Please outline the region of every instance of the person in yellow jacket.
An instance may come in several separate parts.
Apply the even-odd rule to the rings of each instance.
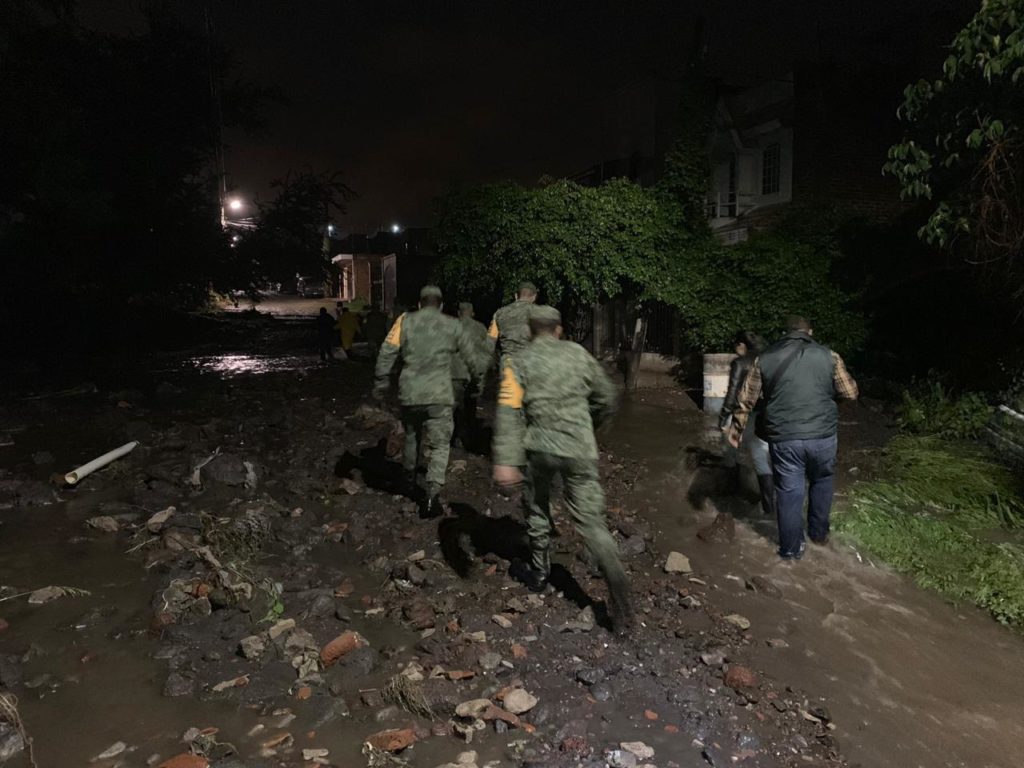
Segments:
[[[352,347],[357,334],[360,328],[360,321],[359,316],[347,307],[343,307],[340,314],[336,325],[341,337],[341,345],[346,354],[350,353]]]

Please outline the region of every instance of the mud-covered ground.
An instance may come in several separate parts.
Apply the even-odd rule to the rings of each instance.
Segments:
[[[563,517],[556,546],[556,591],[533,596],[508,576],[525,543],[517,499],[501,497],[490,483],[487,457],[458,447],[452,452],[445,518],[423,522],[396,482],[394,417],[365,404],[371,375],[366,361],[316,365],[304,323],[236,319],[222,326],[211,345],[184,354],[92,362],[94,390],[76,372],[30,397],[27,373],[0,410],[0,585],[0,685],[15,696],[39,765],[154,766],[255,766],[319,764],[342,766],[846,766],[836,735],[854,739],[859,754],[896,753],[905,729],[894,709],[895,729],[850,721],[862,704],[824,690],[850,670],[836,643],[834,665],[823,664],[804,640],[822,640],[793,596],[807,591],[804,567],[841,573],[837,552],[788,568],[767,557],[770,526],[754,517],[707,543],[675,529],[708,522],[719,507],[748,519],[753,505],[723,489],[711,440],[700,440],[700,419],[680,393],[632,398],[603,444],[602,469],[614,532],[633,582],[641,623],[628,638],[606,630],[605,591]],[[864,409],[846,427],[868,434],[845,448],[844,481],[868,464],[885,422]],[[71,488],[59,488],[49,478],[128,440],[141,442],[132,454]],[[18,749],[16,728],[0,728],[0,757]],[[969,765],[897,758],[892,765]],[[865,713],[888,704],[867,701]]]
[[[128,385],[114,390],[109,378],[94,391],[8,401],[0,431],[8,442],[0,488],[6,524],[2,573],[7,589],[0,680],[16,696],[40,764],[78,764],[107,752],[94,765],[158,765],[178,754],[195,753],[217,765],[437,765],[462,760],[464,765],[841,765],[831,734],[827,703],[773,680],[744,663],[756,638],[741,615],[723,615],[700,571],[665,572],[666,559],[647,522],[623,501],[646,474],[643,465],[603,454],[610,518],[634,582],[642,624],[624,640],[607,631],[603,583],[592,572],[570,527],[561,525],[554,592],[533,596],[508,576],[510,562],[525,551],[518,502],[493,491],[486,457],[455,448],[447,491],[448,516],[425,522],[395,485],[393,418],[363,404],[370,367],[361,361],[311,368],[277,355],[290,336],[278,330],[264,363],[250,355],[197,355],[191,364],[156,358],[120,372]],[[130,439],[141,441],[133,454],[71,488],[58,488],[47,477]],[[13,595],[51,586],[65,588],[28,597]],[[752,588],[772,591],[768,581],[754,580]]]

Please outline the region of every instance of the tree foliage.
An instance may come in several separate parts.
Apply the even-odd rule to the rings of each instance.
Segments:
[[[554,182],[533,190],[512,184],[489,185],[455,191],[440,200],[437,238],[443,280],[451,294],[508,300],[521,279],[531,279],[541,288],[544,300],[570,310],[616,296],[638,301],[659,300],[678,308],[686,341],[696,349],[726,349],[738,328],[751,328],[769,334],[782,327],[786,314],[801,313],[812,317],[823,338],[845,353],[857,348],[864,335],[863,318],[848,309],[850,297],[833,282],[832,267],[837,250],[829,236],[793,231],[757,236],[747,243],[727,248],[713,237],[703,219],[690,223],[678,198],[619,179],[597,187],[582,187],[570,181]]]
[[[953,40],[940,77],[907,86],[899,113],[908,126],[904,140],[890,148],[885,170],[900,180],[904,197],[928,201],[932,211],[920,235],[929,242],[963,252],[971,261],[1015,266],[1024,245],[1024,37],[1024,0],[984,0],[978,13]]]
[[[241,241],[239,251],[252,284],[258,285],[265,280],[286,281],[297,273],[304,275],[325,275],[330,266],[324,247],[325,228],[334,215],[345,212],[345,201],[351,197],[351,190],[342,182],[338,173],[316,173],[306,171],[272,182],[271,187],[276,190],[275,198],[269,203],[260,205],[256,229]]]

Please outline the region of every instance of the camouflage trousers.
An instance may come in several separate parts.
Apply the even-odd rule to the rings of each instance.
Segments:
[[[449,459],[451,439],[454,431],[453,408],[447,405],[425,405],[421,406],[403,406],[401,410],[401,420],[405,433],[405,444],[403,454],[403,468],[410,472],[416,472],[421,460],[426,464],[426,478],[428,493],[432,495],[438,492],[444,484]]]
[[[626,584],[626,576],[618,555],[618,548],[608,529],[605,516],[605,498],[600,482],[596,460],[562,457],[540,452],[530,452],[528,458],[524,494],[527,530],[532,556],[531,566],[545,575],[550,574],[550,541],[554,528],[550,507],[551,485],[556,476],[561,476],[567,510],[593,561],[610,584]]]

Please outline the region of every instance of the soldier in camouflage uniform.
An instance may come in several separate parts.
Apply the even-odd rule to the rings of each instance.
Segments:
[[[435,517],[444,512],[439,495],[444,484],[454,426],[452,376],[453,360],[459,358],[473,376],[482,375],[486,363],[481,349],[476,346],[457,320],[442,313],[442,293],[436,286],[426,286],[420,292],[420,310],[398,316],[381,348],[376,365],[375,399],[383,399],[389,390],[391,374],[400,361],[399,397],[401,405],[401,419],[406,435],[402,467],[415,476],[421,450],[426,463],[426,502],[423,512],[425,517]]]
[[[530,340],[529,320],[531,307],[536,303],[538,291],[534,283],[524,282],[519,285],[515,301],[497,310],[493,318],[488,332],[492,346],[497,344],[500,350],[502,365],[507,358],[515,356],[525,348]]]
[[[605,520],[605,498],[599,481],[597,444],[593,430],[613,415],[618,400],[615,387],[593,356],[578,344],[561,340],[561,319],[557,309],[541,306],[532,308],[529,323],[533,340],[519,355],[504,364],[496,417],[493,450],[495,480],[504,487],[524,481],[519,466],[527,466],[524,500],[532,558],[529,571],[523,576],[527,586],[536,591],[543,590],[550,575],[550,540],[554,528],[550,510],[551,485],[556,475],[561,476],[567,509],[577,530],[609,585],[611,614],[619,631],[629,627],[631,612],[627,578]]]
[[[467,365],[458,355],[453,358],[452,379],[454,403],[455,435],[467,449],[475,421],[476,404],[483,388],[483,376],[472,376]],[[490,352],[487,327],[475,319],[473,303],[463,302],[459,306],[459,322],[481,356],[489,356]]]

